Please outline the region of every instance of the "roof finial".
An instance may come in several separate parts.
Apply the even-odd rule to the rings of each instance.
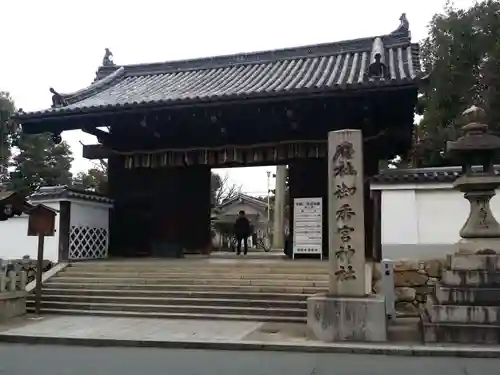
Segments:
[[[400,20],[400,24],[398,28],[392,32],[392,34],[396,34],[406,32],[404,33],[409,32],[409,22],[406,16],[406,13],[402,13],[402,14],[399,19]]]
[[[102,66],[114,66],[115,64],[112,59],[113,55],[109,48],[105,48],[105,54],[102,61]]]

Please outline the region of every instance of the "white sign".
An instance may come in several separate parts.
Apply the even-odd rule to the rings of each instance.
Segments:
[[[294,214],[293,221],[294,225],[293,234],[293,259],[296,254],[319,254],[322,260],[322,249],[323,245],[322,236],[322,198],[294,198]]]

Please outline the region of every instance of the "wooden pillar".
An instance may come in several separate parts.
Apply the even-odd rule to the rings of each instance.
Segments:
[[[371,190],[372,214],[373,222],[372,229],[372,260],[375,262],[381,262],[382,258],[381,218],[382,190]]]
[[[374,197],[371,193],[370,188],[370,181],[372,176],[378,174],[379,169],[378,150],[372,145],[364,145],[363,160],[364,182],[363,180],[364,200],[365,226],[366,230],[365,237],[365,258],[369,261],[376,260],[378,256],[376,252],[379,245],[375,227],[377,223],[376,215],[379,215],[375,203]]]
[[[67,261],[69,258],[69,247],[70,239],[69,237],[71,229],[70,227],[71,207],[71,203],[68,201],[60,201],[59,226],[59,241],[58,256],[59,262]]]
[[[124,213],[122,211],[122,201],[123,197],[122,190],[124,176],[123,173],[125,168],[118,155],[110,154],[108,160],[108,194],[110,198],[114,200],[113,209],[110,213],[109,218],[109,244],[108,253],[110,257],[123,255],[122,252],[122,238],[121,234],[123,230],[120,219]]]
[[[179,211],[177,213],[180,226],[179,230],[181,234],[181,242],[184,248],[190,252],[204,252],[210,245],[211,241],[210,224],[211,202],[211,197],[210,193],[211,189],[211,171],[208,166],[198,165],[183,168],[180,173],[179,185],[181,189],[176,199],[178,199],[180,204],[178,207]]]

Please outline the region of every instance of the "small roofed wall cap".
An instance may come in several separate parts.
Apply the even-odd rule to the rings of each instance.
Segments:
[[[481,108],[473,105],[462,113],[462,115],[467,124],[461,128],[465,134],[456,141],[448,141],[446,147],[446,157],[461,163],[464,174],[468,175],[473,174],[472,165],[480,165],[483,167],[482,174],[487,174],[494,175],[493,160],[494,156],[500,149],[500,138],[489,132],[488,125],[484,123],[486,120],[486,112]]]
[[[22,213],[26,213],[33,207],[27,200],[24,196],[16,192],[12,191],[4,191],[0,193],[0,210],[8,206],[10,211],[11,209],[14,215],[21,215]]]

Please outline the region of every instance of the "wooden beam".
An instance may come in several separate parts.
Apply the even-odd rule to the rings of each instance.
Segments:
[[[98,159],[107,159],[109,156],[109,149],[107,149],[104,145],[100,144],[95,144],[91,145],[84,145],[83,148],[83,155],[82,155],[84,158],[93,160]]]
[[[88,134],[93,135],[97,137],[99,142],[108,142],[110,139],[110,134],[94,127],[92,127],[84,126],[83,128],[82,126],[82,131]]]

